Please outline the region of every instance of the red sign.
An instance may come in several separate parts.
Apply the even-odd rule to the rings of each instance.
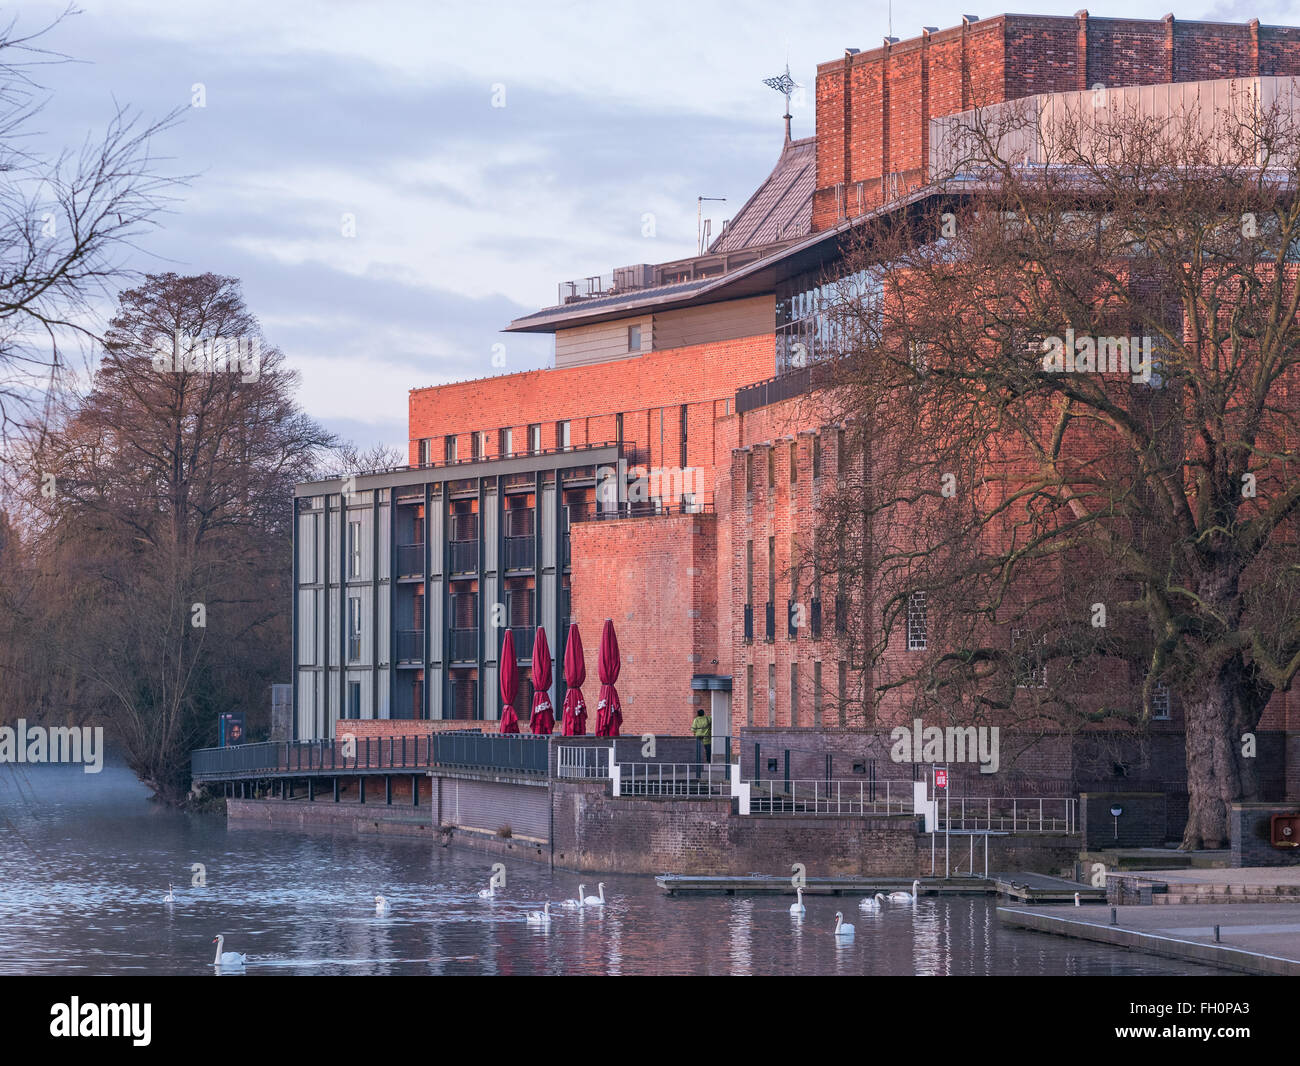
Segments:
[[[941,789],[946,788],[948,783],[948,771],[945,769],[936,769],[935,774],[935,787]]]

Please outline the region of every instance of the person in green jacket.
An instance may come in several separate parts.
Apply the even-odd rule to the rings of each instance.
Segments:
[[[711,721],[705,714],[702,708],[697,708],[691,724],[691,733],[698,741],[702,742],[704,756],[703,760],[706,764],[711,762]]]

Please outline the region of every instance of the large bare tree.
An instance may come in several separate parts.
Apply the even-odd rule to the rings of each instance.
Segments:
[[[1259,796],[1254,734],[1271,696],[1290,687],[1300,666],[1300,554],[1296,544],[1299,335],[1296,252],[1300,247],[1300,140],[1290,97],[1270,107],[1249,99],[1215,111],[1195,103],[1164,115],[1086,98],[1045,118],[1034,106],[994,108],[967,117],[936,186],[942,196],[862,224],[820,327],[835,340],[834,387],[821,398],[846,425],[853,462],[824,504],[818,541],[819,571],[848,590],[851,620],[844,638],[865,679],[863,713],[870,722],[890,707],[929,708],[964,722],[1012,723],[1024,731],[1122,729],[1139,735],[1166,689],[1176,694],[1185,724],[1189,812],[1183,847],[1223,846],[1231,802]],[[908,621],[927,630],[908,654]]]

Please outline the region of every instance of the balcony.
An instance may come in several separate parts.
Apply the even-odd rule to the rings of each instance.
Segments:
[[[424,630],[399,630],[396,634],[397,639],[396,658],[397,663],[422,663],[424,658]]]
[[[476,540],[469,541],[457,541],[449,543],[449,569],[451,574],[472,574],[478,572],[479,558],[479,546]]]
[[[396,549],[396,574],[397,578],[422,576],[424,572],[425,543],[412,543],[414,544],[398,545]]]
[[[512,536],[505,538],[505,566],[508,571],[530,571],[535,569],[536,551],[536,543],[534,537],[530,536]]]
[[[770,643],[774,641],[775,637],[775,602],[770,600],[765,602],[765,641]]]
[[[517,659],[530,659],[535,638],[536,628],[530,625],[510,626],[514,642]]]
[[[478,629],[450,629],[449,634],[449,657],[451,663],[477,663],[479,642],[479,634]]]
[[[752,643],[754,639],[754,610],[752,602],[744,604],[744,639],[745,643]]]

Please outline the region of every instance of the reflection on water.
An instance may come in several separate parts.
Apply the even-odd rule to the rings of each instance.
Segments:
[[[1214,973],[1211,968],[1155,959],[1098,945],[1003,929],[989,899],[925,900],[863,913],[854,898],[805,896],[806,917],[793,920],[785,897],[664,897],[650,878],[569,874],[522,861],[508,864],[506,889],[491,900],[477,898],[496,858],[424,842],[227,828],[223,817],[182,815],[148,803],[145,789],[120,767],[89,776],[78,768],[1,765],[0,770],[0,973],[212,974],[215,934],[226,934],[224,950],[248,953],[247,974],[643,974],[648,973],[921,975]],[[585,881],[590,895],[598,878],[606,881],[607,906],[573,911],[556,907]],[[858,928],[854,941],[840,944],[831,933],[837,909]],[[550,899],[553,919],[549,928],[526,925],[526,913]],[[376,917],[373,896],[386,895],[391,913]],[[192,886],[193,864],[203,864],[207,886]],[[169,881],[176,885],[174,905],[163,903]]]

